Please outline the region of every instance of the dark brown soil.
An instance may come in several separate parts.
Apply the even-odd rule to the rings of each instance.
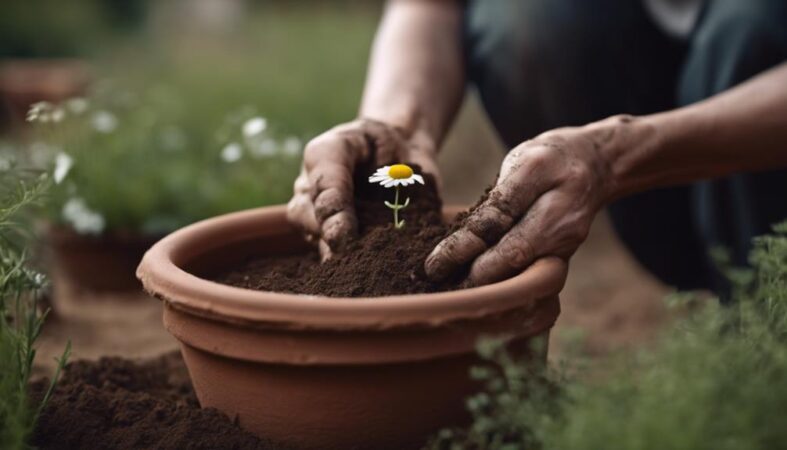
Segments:
[[[31,443],[42,450],[93,449],[270,449],[275,448],[243,429],[216,409],[200,409],[185,367],[179,353],[170,353],[141,363],[119,358],[103,358],[98,361],[78,361],[68,365],[53,395],[40,417]],[[33,398],[41,398],[47,382],[42,380],[32,384]]]
[[[410,196],[410,205],[399,212],[406,223],[402,229],[394,229],[391,210],[384,205],[384,200],[393,201],[394,190],[370,184],[362,177],[356,179],[356,208],[359,224],[359,237],[350,242],[343,251],[321,264],[317,251],[295,256],[253,258],[236,267],[214,277],[215,281],[248,289],[338,297],[371,297],[402,294],[424,293],[458,289],[461,277],[442,283],[433,283],[426,278],[423,266],[427,256],[449,231],[449,224],[444,223],[440,214],[442,203],[436,191],[435,181],[427,175],[425,186],[417,185],[402,188],[400,203]]]

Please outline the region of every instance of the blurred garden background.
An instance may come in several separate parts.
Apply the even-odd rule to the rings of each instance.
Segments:
[[[110,252],[119,253],[133,247],[140,251],[165,233],[192,222],[226,212],[288,201],[304,143],[325,129],[354,118],[361,95],[369,50],[382,9],[383,1],[334,1],[170,0],[162,1],[76,0],[65,5],[55,0],[8,0],[0,8],[0,164],[47,171],[57,176],[39,223],[44,223],[42,261],[53,279],[54,314],[42,337],[43,370],[51,366],[51,357],[60,351],[63,335],[73,338],[75,358],[110,354],[144,356],[174,347],[174,343],[159,325],[157,302],[116,300],[140,295],[121,292],[88,292],[80,284],[99,284],[108,277],[79,269],[89,261],[73,253],[88,254],[103,240],[113,240]],[[583,334],[586,350],[599,355],[647,342],[666,321],[662,298],[667,289],[641,270],[616,240],[602,215],[574,260],[563,298],[563,313],[553,335],[552,356],[560,358],[561,336]],[[492,181],[505,151],[471,92],[440,154],[445,203],[471,204]],[[41,101],[50,102],[32,123],[26,121],[29,105]]]

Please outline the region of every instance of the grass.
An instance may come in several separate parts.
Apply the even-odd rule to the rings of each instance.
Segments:
[[[666,332],[655,348],[609,362],[609,374],[600,380],[585,380],[541,368],[525,366],[513,360],[498,345],[486,344],[484,354],[495,364],[475,370],[475,375],[485,381],[487,389],[467,402],[475,420],[467,429],[445,430],[430,443],[430,448],[461,449],[660,450],[664,449],[775,450],[787,447],[787,430],[784,411],[787,404],[787,242],[787,224],[775,227],[775,234],[757,239],[751,256],[752,270],[727,269],[736,286],[734,307],[722,307],[716,302],[699,302],[690,295],[675,295],[670,302],[677,307],[693,311]]]
[[[28,397],[28,385],[34,360],[36,356],[35,344],[46,316],[46,312],[40,312],[37,303],[37,291],[46,283],[43,275],[27,267],[24,249],[27,245],[29,237],[20,226],[19,220],[26,209],[41,196],[48,183],[45,178],[27,176],[20,180],[18,172],[0,171],[0,268],[0,368],[0,449],[18,449],[27,448],[27,440],[32,432],[37,416],[48,398],[70,351],[70,345],[66,346],[48,390],[39,406],[33,405]]]

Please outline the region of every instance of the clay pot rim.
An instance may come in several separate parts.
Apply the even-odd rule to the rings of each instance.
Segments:
[[[195,244],[226,236],[236,236],[228,244],[260,235],[247,231],[262,220],[286,221],[286,206],[280,205],[248,210],[219,216],[192,224],[165,237],[148,250],[137,270],[137,275],[148,292],[179,310],[218,321],[255,326],[300,329],[344,330],[349,329],[385,329],[403,327],[437,327],[449,322],[476,319],[502,313],[514,309],[539,307],[540,300],[556,296],[562,288],[566,278],[567,268],[565,261],[555,257],[541,258],[519,275],[501,282],[462,290],[424,294],[353,298],[330,297],[258,291],[230,286],[200,278],[181,269],[174,260],[178,258],[186,259],[196,256]],[[446,208],[446,214],[452,215],[466,208]],[[213,249],[221,246],[213,240]]]

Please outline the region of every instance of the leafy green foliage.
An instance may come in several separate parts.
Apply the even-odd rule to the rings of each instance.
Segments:
[[[733,306],[724,307],[715,302],[700,302],[691,295],[675,295],[671,303],[691,312],[666,333],[655,348],[610,361],[607,374],[599,380],[563,379],[557,374],[522,366],[500,350],[486,353],[496,364],[477,370],[475,375],[485,381],[487,389],[470,400],[469,405],[475,421],[465,430],[445,430],[429,444],[432,448],[455,449],[554,449],[567,450],[596,449],[644,450],[681,449],[738,450],[787,448],[787,428],[785,418],[787,402],[787,223],[776,227],[774,235],[758,238],[750,258],[753,270],[727,269],[736,286]]]
[[[0,368],[0,448],[9,449],[25,448],[27,438],[31,432],[40,409],[31,405],[27,395],[27,389],[36,352],[34,345],[40,333],[46,314],[39,311],[36,300],[36,292],[46,283],[43,275],[27,267],[24,249],[29,236],[20,229],[18,221],[25,208],[41,196],[48,183],[46,177],[34,177],[23,172],[0,171],[0,252]],[[67,346],[49,389],[40,405],[45,404],[71,349]],[[24,176],[19,179],[20,172]]]
[[[54,168],[54,183],[48,208],[50,221],[67,224],[82,233],[100,233],[106,230],[151,233],[164,233],[200,219],[240,209],[285,202],[291,194],[291,185],[300,164],[301,141],[297,138],[277,139],[274,130],[267,129],[265,119],[253,117],[253,111],[249,108],[233,113],[211,128],[194,121],[188,103],[165,87],[152,88],[138,94],[105,88],[87,99],[73,99],[60,105],[38,104],[31,111],[30,118],[36,122],[38,135],[28,152],[33,159]],[[244,132],[244,126],[253,120],[261,125],[253,135]]]

